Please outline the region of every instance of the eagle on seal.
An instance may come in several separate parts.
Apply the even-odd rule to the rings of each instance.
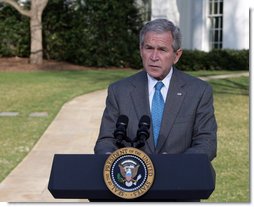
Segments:
[[[124,166],[120,164],[119,166],[121,175],[125,178],[124,182],[125,180],[128,184],[125,184],[128,186],[129,183],[131,186],[133,181],[135,184],[137,181],[132,178],[135,178],[137,176],[138,170],[140,165],[135,165],[137,166],[131,165],[126,165]]]

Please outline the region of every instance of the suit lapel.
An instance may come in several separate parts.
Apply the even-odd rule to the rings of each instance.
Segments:
[[[145,72],[141,72],[139,76],[136,77],[136,79],[132,80],[132,83],[134,87],[130,94],[132,99],[133,105],[138,119],[143,115],[149,115],[149,105],[147,79],[146,74]]]
[[[173,74],[170,84],[164,109],[163,117],[161,127],[157,148],[156,146],[156,153],[159,153],[165,142],[173,126],[173,124],[176,118],[185,96],[184,84],[185,84],[179,76],[179,73],[175,68]]]
[[[134,85],[134,89],[130,93],[132,100],[135,112],[137,116],[137,119],[140,119],[143,115],[147,115],[151,118],[149,102],[148,88],[148,84],[147,75],[145,71],[142,71],[139,76],[136,77],[136,79],[132,80],[132,84]],[[150,129],[150,136],[148,140],[147,139],[147,144],[152,152],[154,152],[154,148],[155,148],[153,141],[153,137],[151,127]]]

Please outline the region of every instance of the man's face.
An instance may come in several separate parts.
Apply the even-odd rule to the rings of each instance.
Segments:
[[[140,47],[140,52],[143,63],[144,68],[148,74],[158,80],[162,80],[166,77],[170,70],[172,65],[177,63],[182,53],[182,50],[180,49],[175,52],[173,50],[172,46],[173,40],[171,32],[158,33],[152,32],[147,32],[144,38],[144,42],[143,46]]]

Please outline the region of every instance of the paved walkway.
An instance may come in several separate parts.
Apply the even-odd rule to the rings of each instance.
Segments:
[[[67,202],[86,201],[88,200],[54,199],[48,190],[47,187],[54,154],[93,154],[93,149],[98,133],[100,121],[105,104],[106,90],[102,90],[81,96],[74,99],[64,105],[54,120],[42,136],[29,154],[25,158],[7,177],[0,185],[0,201],[11,202],[58,202],[63,201]]]
[[[29,154],[25,158],[0,184],[0,201],[7,202],[86,202],[89,200],[67,199],[54,199],[47,188],[54,154],[93,154],[93,149],[98,133],[102,113],[105,106],[106,90],[102,90],[81,96],[74,99],[64,105],[56,117]],[[209,77],[212,79],[216,79],[232,77],[236,77],[235,73],[232,75],[228,74],[228,75]],[[249,76],[249,73],[241,73],[236,76]],[[208,80],[208,77],[201,79]]]

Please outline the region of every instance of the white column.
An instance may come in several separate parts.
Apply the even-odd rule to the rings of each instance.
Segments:
[[[177,5],[177,0],[152,0],[152,13],[151,17],[152,19],[165,18],[173,22],[174,24],[179,25],[179,13]]]
[[[179,22],[178,26],[180,27],[183,37],[182,47],[185,49],[195,49],[208,51],[208,45],[209,47],[208,40],[209,31],[208,28],[208,20],[207,16],[208,10],[208,0],[177,0],[176,3],[177,3],[177,7],[179,11]]]
[[[183,0],[177,0],[177,6],[180,14],[179,21],[179,25],[183,38],[182,43],[182,47],[185,49],[191,49],[192,47],[192,35],[193,31],[192,18],[192,0],[187,0],[189,1]]]
[[[238,1],[240,0],[224,0],[223,21],[223,48],[240,49],[248,49],[249,47],[249,8],[250,4],[249,1],[244,0]]]
[[[203,50],[207,50],[208,45],[206,44],[208,40],[207,35],[208,37],[207,24],[207,0],[194,0],[196,1],[191,1],[193,2],[192,9],[192,23],[193,27],[192,28],[193,32],[192,37],[192,47],[191,49]]]

